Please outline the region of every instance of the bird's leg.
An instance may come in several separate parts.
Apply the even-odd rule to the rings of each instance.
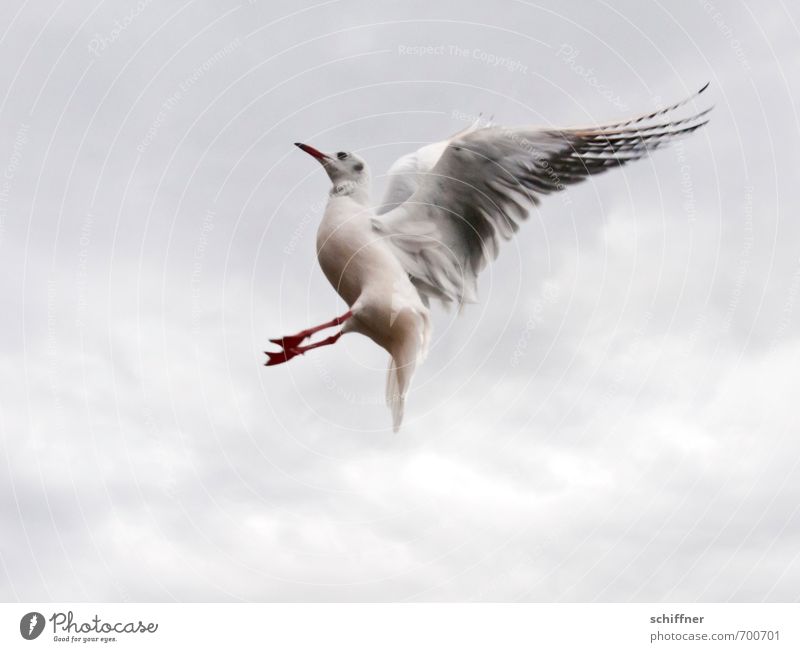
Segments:
[[[269,356],[265,366],[271,366],[283,363],[288,361],[297,355],[301,355],[308,351],[316,348],[333,344],[342,336],[342,330],[325,339],[315,343],[304,346],[298,346],[283,350],[279,352],[272,352],[264,351]]]
[[[346,313],[327,322],[304,330],[294,335],[287,336],[282,338],[271,339],[268,341],[281,346],[285,349],[292,349],[300,345],[306,339],[313,334],[321,330],[341,325],[345,321],[353,315],[349,309]]]
[[[327,322],[304,330],[294,335],[269,340],[271,342],[280,345],[283,350],[279,352],[264,352],[268,357],[266,367],[283,363],[314,348],[332,344],[342,335],[341,331],[317,343],[305,346],[300,346],[308,337],[321,330],[340,325],[353,315],[349,309],[346,313]]]

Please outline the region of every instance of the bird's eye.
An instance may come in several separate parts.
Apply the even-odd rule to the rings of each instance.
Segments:
[[[338,152],[336,155],[339,160],[343,160],[347,158],[348,157],[348,153],[346,152]]]

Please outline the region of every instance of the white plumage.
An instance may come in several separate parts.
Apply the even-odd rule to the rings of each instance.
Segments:
[[[677,137],[690,133],[705,124],[709,109],[676,120],[662,118],[703,93],[708,84],[692,96],[670,106],[620,122],[595,127],[560,129],[524,127],[514,129],[476,123],[446,140],[426,146],[399,159],[389,170],[390,183],[382,203],[376,208],[370,204],[370,180],[365,161],[349,151],[330,155],[303,144],[296,144],[319,161],[334,183],[317,236],[317,254],[322,271],[351,309],[342,316],[292,336],[271,340],[283,348],[278,352],[268,352],[267,366],[279,364],[311,349],[335,343],[343,333],[360,332],[388,351],[391,356],[386,394],[396,432],[402,423],[404,403],[416,365],[425,357],[430,339],[429,299],[458,304],[477,302],[477,277],[498,252],[500,240],[511,238],[541,197],[600,172],[632,162]],[[341,331],[317,343],[302,345],[313,333],[342,324]]]

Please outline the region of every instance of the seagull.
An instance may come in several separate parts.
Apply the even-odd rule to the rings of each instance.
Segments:
[[[294,144],[319,162],[333,184],[317,234],[316,249],[321,270],[350,309],[334,319],[289,336],[269,340],[282,350],[266,352],[266,366],[280,365],[315,348],[333,345],[346,333],[359,333],[371,339],[391,355],[385,394],[395,433],[403,421],[405,401],[416,366],[425,358],[431,337],[430,300],[460,306],[477,301],[477,280],[480,272],[498,255],[500,241],[510,239],[542,196],[562,190],[589,177],[640,159],[678,137],[685,136],[705,125],[712,107],[679,119],[675,112],[705,91],[708,86],[672,105],[616,123],[581,128],[503,127],[479,120],[448,139],[425,146],[397,160],[388,171],[390,180],[383,202],[375,208],[370,202],[370,176],[365,160],[353,152],[325,153],[305,143]],[[325,339],[309,342],[317,332],[339,328]]]

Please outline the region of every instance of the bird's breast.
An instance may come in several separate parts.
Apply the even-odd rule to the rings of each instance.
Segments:
[[[370,218],[363,209],[359,211],[353,210],[347,211],[335,206],[329,206],[317,232],[317,255],[321,269],[331,284],[349,305],[353,304],[369,281],[370,273],[379,262],[374,259],[379,255],[374,244],[375,236],[372,230]]]

